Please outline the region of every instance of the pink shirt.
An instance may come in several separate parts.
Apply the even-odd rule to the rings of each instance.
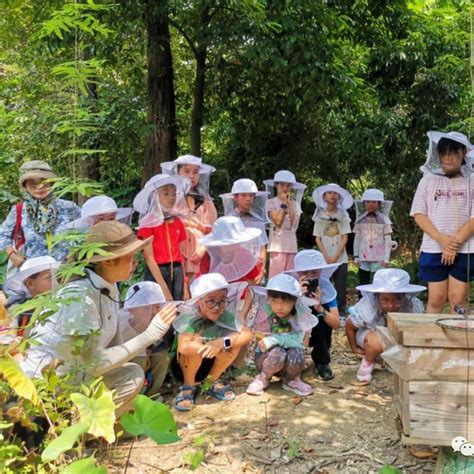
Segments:
[[[427,174],[419,182],[413,201],[410,216],[417,214],[422,214],[428,217],[437,230],[444,234],[453,235],[464,225],[469,218],[474,216],[472,209],[472,199],[474,195],[474,180],[469,191],[469,178],[460,176],[452,179],[442,175]],[[443,250],[438,243],[424,232],[420,251],[431,253],[439,253]],[[474,237],[472,237],[460,248],[459,253],[474,253]]]
[[[285,214],[281,227],[277,227],[273,222],[269,215],[270,225],[269,243],[268,250],[270,252],[297,253],[298,250],[296,232],[298,227],[301,211],[299,204],[296,202],[292,202],[295,206],[295,216],[293,224],[291,224],[289,214]],[[267,211],[270,212],[272,210],[279,211],[282,203],[278,197],[275,197],[267,201]]]

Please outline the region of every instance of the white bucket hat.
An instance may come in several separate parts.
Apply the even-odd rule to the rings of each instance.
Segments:
[[[366,201],[376,201],[380,202],[380,212],[383,216],[381,224],[392,224],[389,217],[393,203],[393,201],[385,200],[383,192],[377,189],[367,189],[359,200],[355,200],[356,217],[355,222],[356,224],[361,219],[367,215],[364,203]]]
[[[23,293],[28,291],[24,283],[26,279],[38,273],[49,270],[53,271],[59,268],[60,263],[51,256],[41,256],[39,257],[35,257],[28,259],[23,263],[18,272],[6,280],[3,284],[3,291],[6,293]]]
[[[376,201],[381,202],[385,201],[384,197],[384,193],[380,190],[372,188],[365,190],[360,200],[365,201]]]
[[[243,290],[247,287],[247,283],[243,282],[232,283],[228,283],[224,276],[218,273],[209,273],[199,276],[198,278],[194,279],[190,286],[191,298],[185,302],[185,306],[191,306],[197,303],[198,300],[207,294],[216,291],[225,289],[229,290],[236,289]]]
[[[84,203],[81,209],[81,217],[71,222],[66,225],[67,228],[74,228],[81,229],[89,227],[93,224],[93,217],[103,214],[116,213],[116,220],[121,222],[128,223],[130,218],[134,211],[134,208],[118,208],[118,207],[114,199],[105,195],[92,197]]]
[[[241,179],[237,180],[233,183],[232,188],[230,194],[247,193],[252,193],[258,195],[265,195],[268,193],[261,191],[259,191],[256,184],[253,180],[246,178]]]
[[[269,179],[263,181],[266,186],[274,187],[276,183],[287,183],[291,184],[294,189],[299,189],[304,190],[306,187],[306,185],[298,182],[297,183],[295,175],[291,172],[287,170],[280,170],[274,174],[273,179]]]
[[[410,276],[405,270],[394,268],[389,268],[387,269],[381,269],[376,272],[372,284],[362,285],[355,287],[362,293],[407,293],[416,294],[427,289],[423,286],[410,284]]]
[[[351,195],[348,191],[337,184],[332,183],[318,187],[313,191],[312,196],[313,200],[318,208],[326,209],[327,203],[323,200],[324,193],[329,192],[337,192],[340,196],[340,200],[338,204],[338,207],[345,211],[352,206],[354,201]]]
[[[246,228],[240,218],[232,216],[224,216],[217,219],[214,224],[210,233],[198,240],[200,244],[206,247],[216,247],[243,243],[260,237],[262,230],[255,228]]]
[[[341,263],[328,264],[325,259],[322,253],[316,250],[309,249],[298,252],[294,258],[294,268],[284,272],[292,275],[296,275],[300,272],[315,270],[321,270],[321,277],[329,279],[334,272],[341,264]]]
[[[210,174],[216,171],[215,167],[202,163],[202,158],[190,154],[179,156],[175,161],[164,162],[160,164],[163,173],[170,175],[177,174],[177,165],[192,165],[200,167],[200,173],[205,174]]]
[[[148,281],[144,281],[132,285],[128,290],[125,297],[124,308],[128,309],[159,304],[165,304],[166,300],[160,285],[155,282]]]
[[[429,146],[427,158],[424,165],[419,168],[425,174],[429,173],[444,175],[437,151],[437,146],[440,140],[444,138],[457,142],[466,147],[468,152],[473,149],[473,145],[469,141],[467,136],[459,132],[450,131],[446,133],[438,131],[428,131],[427,135],[429,139]],[[461,173],[466,177],[471,171],[471,167],[468,163],[461,165]],[[467,156],[465,161],[468,161]]]

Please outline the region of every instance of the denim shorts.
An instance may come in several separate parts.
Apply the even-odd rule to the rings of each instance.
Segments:
[[[447,280],[450,275],[461,282],[468,282],[468,280],[474,280],[474,254],[458,254],[453,264],[451,265],[444,265],[441,261],[442,253],[429,253],[421,252],[419,262],[419,277],[426,282],[439,282]]]

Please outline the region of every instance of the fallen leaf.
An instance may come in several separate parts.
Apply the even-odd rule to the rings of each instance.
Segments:
[[[352,384],[350,385],[355,386],[366,386],[370,384],[370,382],[366,381],[355,381],[350,383]]]
[[[360,391],[356,391],[355,390],[354,395],[362,396],[366,397],[370,395],[369,394],[368,392]]]
[[[432,449],[428,447],[424,448],[419,448],[411,446],[409,449],[410,454],[415,457],[421,459],[427,459],[432,457],[434,453]]]
[[[301,403],[303,399],[302,397],[293,397],[292,396],[291,401],[295,406]]]

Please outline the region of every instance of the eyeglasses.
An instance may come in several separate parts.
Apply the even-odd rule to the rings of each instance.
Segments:
[[[225,308],[226,304],[227,306],[228,299],[226,298],[222,298],[224,299],[216,300],[208,300],[204,301],[205,305],[210,309],[213,309],[217,307],[221,308]]]

